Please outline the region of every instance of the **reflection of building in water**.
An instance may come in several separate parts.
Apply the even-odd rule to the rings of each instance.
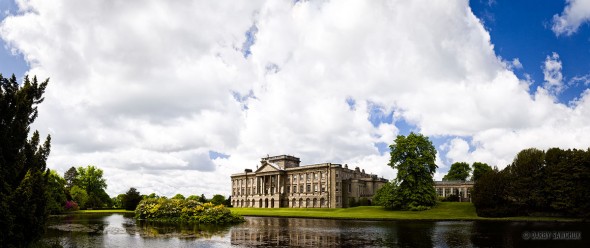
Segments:
[[[328,163],[300,166],[300,158],[287,155],[270,157],[262,158],[260,166],[255,172],[247,168],[244,173],[233,174],[231,178],[232,184],[232,206],[237,207],[276,208],[282,207],[301,208],[329,208],[348,207],[350,200],[359,201],[364,198],[370,203],[375,192],[388,181],[375,175],[366,173],[357,167],[353,171],[346,165]]]
[[[330,247],[341,243],[343,233],[336,231],[326,232],[322,224],[327,220],[317,219],[291,218],[249,218],[246,222],[238,226],[234,226],[231,230],[231,244],[242,246],[277,246],[288,247]]]
[[[438,196],[443,197],[447,197],[451,195],[456,195],[459,197],[459,201],[467,202],[471,202],[471,194],[473,189],[474,183],[473,181],[462,181],[435,181],[435,189]]]

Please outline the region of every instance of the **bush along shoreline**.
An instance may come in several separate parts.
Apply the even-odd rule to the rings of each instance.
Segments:
[[[145,199],[140,202],[135,211],[135,219],[157,222],[190,223],[219,225],[243,223],[246,220],[241,216],[231,212],[228,208],[223,205],[215,205],[211,203],[201,203],[194,200],[168,199],[161,198],[157,199]]]

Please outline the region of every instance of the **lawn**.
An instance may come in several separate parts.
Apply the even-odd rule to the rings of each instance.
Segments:
[[[392,211],[376,206],[366,206],[350,208],[321,209],[315,208],[281,208],[277,209],[255,208],[231,208],[231,212],[246,216],[263,216],[286,217],[321,218],[340,219],[355,219],[378,220],[496,220],[519,221],[575,221],[578,219],[571,219],[551,217],[517,217],[495,218],[488,218],[478,217],[475,211],[475,208],[472,203],[448,202],[439,202],[434,208],[424,211]]]

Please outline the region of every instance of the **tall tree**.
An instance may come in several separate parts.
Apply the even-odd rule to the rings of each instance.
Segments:
[[[67,188],[70,189],[75,185],[75,181],[78,175],[77,169],[76,168],[72,166],[71,168],[67,170],[64,174],[64,180],[65,178]]]
[[[31,81],[27,75],[22,85],[19,85],[14,75],[10,78],[4,78],[0,73],[0,245],[10,247],[23,247],[39,239],[43,233],[47,215],[46,207],[47,203],[46,185],[49,173],[46,169],[46,160],[50,151],[50,136],[40,146],[40,135],[36,130],[29,139],[30,126],[38,115],[37,105],[42,102],[48,79],[40,84],[35,76]]]
[[[529,148],[521,151],[516,156],[511,165],[506,168],[510,171],[513,182],[511,190],[511,194],[515,200],[516,207],[522,212],[538,211],[542,209],[545,204],[546,197],[543,195],[544,179],[543,171],[545,164],[545,152],[541,150],[533,148]]]
[[[394,143],[390,145],[391,153],[391,158],[389,164],[393,169],[398,169],[396,180],[398,182],[396,193],[399,198],[400,206],[394,206],[402,209],[417,210],[427,209],[436,203],[436,195],[433,177],[437,167],[435,163],[436,151],[431,141],[426,137],[421,134],[410,133],[407,137],[402,135],[398,135]]]
[[[470,174],[471,170],[471,169],[468,163],[462,162],[456,162],[451,165],[451,167],[448,172],[443,178],[443,180],[448,181],[457,180],[466,181]]]
[[[136,190],[136,189],[132,187],[127,191],[122,200],[123,206],[126,210],[135,210],[137,206],[142,199],[141,193]]]
[[[492,171],[492,166],[491,168],[488,164],[479,162],[474,162],[472,166],[473,170],[472,181],[477,181],[482,176],[487,173]]]
[[[76,181],[82,189],[86,191],[88,195],[88,199],[86,207],[93,208],[98,208],[103,207],[110,202],[110,198],[106,192],[107,185],[106,181],[103,177],[103,171],[95,166],[89,165],[86,167],[78,167],[77,171],[78,175]]]

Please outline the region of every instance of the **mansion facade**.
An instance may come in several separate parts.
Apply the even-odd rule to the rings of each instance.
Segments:
[[[231,175],[232,188],[231,201],[233,207],[276,208],[286,207],[291,208],[335,208],[348,207],[350,202],[359,202],[362,198],[370,203],[375,192],[389,181],[375,175],[366,173],[357,167],[353,170],[346,165],[327,163],[300,166],[300,158],[286,155],[261,158],[261,166],[254,171],[247,169],[242,173]]]

